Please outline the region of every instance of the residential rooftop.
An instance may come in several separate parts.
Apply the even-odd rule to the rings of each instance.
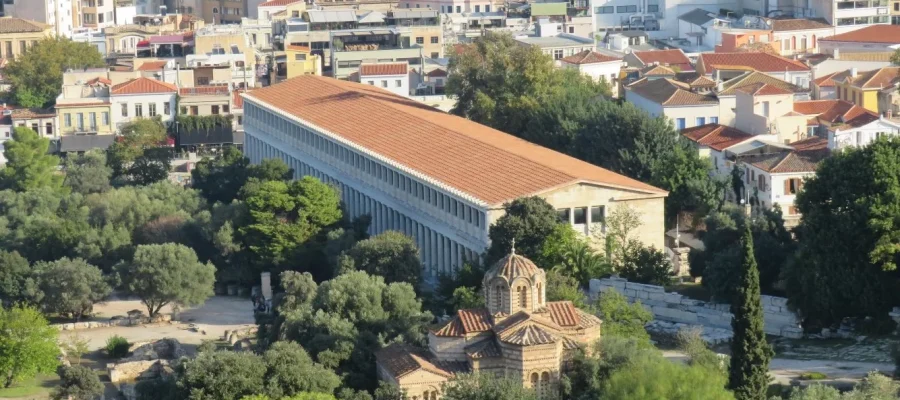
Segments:
[[[52,26],[39,22],[20,18],[8,17],[0,17],[0,34],[21,33],[34,33],[43,32]]]
[[[847,42],[870,43],[893,44],[900,44],[900,25],[874,25],[848,32],[841,34],[819,39],[820,42]]]
[[[666,106],[692,106],[718,104],[718,100],[713,96],[695,93],[690,90],[690,85],[668,78],[661,78],[657,79],[642,79],[628,86],[627,89],[648,100]]]
[[[761,52],[735,52],[733,53],[703,53],[699,55],[698,64],[702,63],[704,67],[704,71],[708,74],[717,69],[726,70],[753,70],[763,72],[790,72],[809,71],[810,67],[798,61],[788,59],[777,55]]]

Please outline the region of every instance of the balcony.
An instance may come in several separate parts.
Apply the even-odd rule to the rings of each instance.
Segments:
[[[849,19],[854,19],[863,17],[882,16],[888,17],[889,12],[887,0],[873,0],[871,1],[844,1],[836,2],[836,8],[834,16],[835,20],[845,19],[844,23],[839,25],[852,25],[872,23],[878,22],[858,22],[850,23]]]

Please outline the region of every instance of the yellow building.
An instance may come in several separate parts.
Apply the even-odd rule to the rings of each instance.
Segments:
[[[312,54],[309,47],[294,45],[287,45],[285,52],[285,56],[286,80],[297,76],[306,75],[322,75],[322,63],[321,56]]]
[[[53,36],[53,27],[50,25],[34,21],[10,17],[2,17],[0,20],[0,58],[10,59],[14,59],[26,51],[30,46],[46,37]]]
[[[900,67],[892,66],[864,72],[860,73],[854,68],[842,79],[835,81],[837,98],[843,100],[853,103],[873,112],[878,113],[882,112],[891,107],[887,104],[879,104],[880,97],[884,102],[884,96],[879,96],[883,90],[894,87],[900,82]]]
[[[206,23],[217,24],[240,24],[242,18],[248,16],[247,12],[248,2],[245,0],[203,0],[202,7],[202,18]]]
[[[219,65],[228,64],[232,66],[247,67],[254,67],[256,62],[255,52],[240,25],[208,25],[194,32],[194,55],[187,57],[188,65],[194,65],[193,61],[203,65]]]
[[[115,130],[111,118],[111,104],[109,94],[111,81],[101,75],[83,82],[79,81],[74,84],[63,84],[62,93],[57,98],[55,108],[58,126],[56,133],[60,138],[60,152],[84,151],[95,149],[105,149],[113,142]]]

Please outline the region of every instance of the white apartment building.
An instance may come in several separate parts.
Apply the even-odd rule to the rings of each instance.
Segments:
[[[116,131],[124,124],[139,118],[152,118],[160,115],[162,122],[169,124],[174,121],[177,90],[176,86],[169,83],[163,82],[148,78],[142,77],[115,85],[110,90],[110,100],[113,126]]]
[[[625,204],[641,214],[641,224],[636,230],[636,237],[646,244],[662,249],[664,230],[664,191],[456,116],[445,113],[368,85],[305,74],[280,84],[244,93],[245,153],[254,164],[266,158],[280,158],[293,168],[296,177],[311,175],[337,187],[350,217],[372,215],[370,234],[396,230],[415,238],[425,270],[433,274],[454,272],[465,260],[477,258],[489,245],[488,228],[504,213],[503,204],[524,196],[541,196],[558,210],[560,216],[586,235],[591,226],[603,227],[606,215]]]
[[[407,63],[401,63],[362,64],[359,68],[359,82],[369,85],[379,87],[398,95],[405,97],[409,97],[410,93],[410,84],[409,67]]]
[[[823,18],[835,27],[835,34],[841,34],[876,24],[890,24],[889,0],[862,0],[858,1],[836,0],[793,0],[792,3],[805,3],[803,8],[809,7],[808,13],[815,17]]]
[[[72,2],[80,0],[13,0],[11,4],[5,4],[5,15],[44,23],[54,27],[54,33],[59,36],[67,37],[71,37],[74,29],[76,26],[77,16],[73,15],[74,6]]]
[[[94,28],[102,28],[116,25],[115,12],[115,0],[79,0],[83,2],[81,9],[82,15],[81,19],[83,27]]]
[[[653,117],[664,116],[670,120],[678,131],[688,128],[713,123],[719,123],[720,107],[716,97],[708,93],[699,93],[691,88],[689,84],[666,78],[653,79],[645,78],[625,87],[625,97],[626,101],[645,111]]]
[[[881,118],[860,126],[846,125],[834,127],[828,131],[828,149],[838,150],[850,147],[863,147],[867,146],[879,138],[886,136],[895,136],[900,135],[900,124],[897,120]]]
[[[605,55],[592,50],[586,50],[560,60],[560,67],[578,70],[582,74],[591,77],[595,82],[604,81],[609,85],[612,96],[617,98],[619,95],[618,91],[619,87],[619,75],[625,63],[622,59]]]

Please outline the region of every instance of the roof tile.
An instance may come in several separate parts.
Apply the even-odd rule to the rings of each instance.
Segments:
[[[628,86],[628,89],[638,95],[656,103],[666,106],[712,105],[718,103],[718,100],[712,96],[695,93],[690,91],[690,86],[685,83],[666,78],[649,80],[649,79],[638,81]]]
[[[588,50],[584,50],[580,52],[570,56],[562,58],[560,61],[570,64],[580,65],[581,64],[592,64],[597,63],[621,61],[620,58],[608,56],[595,51]]]
[[[394,343],[379,350],[375,353],[378,363],[394,376],[394,378],[400,378],[411,373],[419,370],[423,370],[448,378],[453,377],[455,373],[466,370],[465,363],[445,363],[439,362],[423,351],[410,345],[399,343]]]
[[[738,52],[734,53],[701,53],[698,63],[702,62],[707,75],[716,69],[728,70],[749,68],[749,69],[761,72],[809,71],[811,69],[801,62],[788,59],[777,55],[761,52]]]
[[[52,26],[39,22],[20,18],[8,17],[0,17],[0,34],[21,33],[33,33],[42,32],[50,28]]]
[[[530,346],[548,344],[554,343],[558,340],[557,337],[546,330],[534,324],[528,324],[513,331],[502,335],[498,338],[503,342],[522,346]]]
[[[372,86],[312,75],[304,75],[275,85],[259,89],[244,95],[246,101],[301,119],[304,123],[316,125],[336,139],[358,147],[453,190],[489,205],[497,205],[524,196],[535,195],[561,186],[583,182],[620,188],[650,195],[666,195],[665,191],[457,116],[453,116],[417,102]]]
[[[694,142],[711,148],[718,151],[722,151],[732,146],[742,142],[752,137],[753,135],[734,128],[717,124],[708,124],[689,128],[682,131],[682,136]]]
[[[111,89],[111,94],[116,95],[129,95],[136,94],[159,93],[170,93],[179,92],[176,86],[169,83],[156,80],[144,77],[141,77],[115,85]]]
[[[359,70],[360,76],[383,75],[406,75],[408,72],[408,63],[384,63],[382,64],[364,64],[360,65]]]
[[[810,30],[823,29],[829,29],[834,27],[819,19],[771,19],[773,31],[777,32],[788,31]]]
[[[694,70],[690,60],[681,49],[671,49],[667,50],[659,50],[637,51],[631,53],[640,60],[645,65],[656,63],[663,65],[675,66],[685,72]]]
[[[896,44],[900,44],[900,25],[883,25],[874,25],[841,34],[819,39],[819,41],[834,42],[856,42],[873,43]]]

